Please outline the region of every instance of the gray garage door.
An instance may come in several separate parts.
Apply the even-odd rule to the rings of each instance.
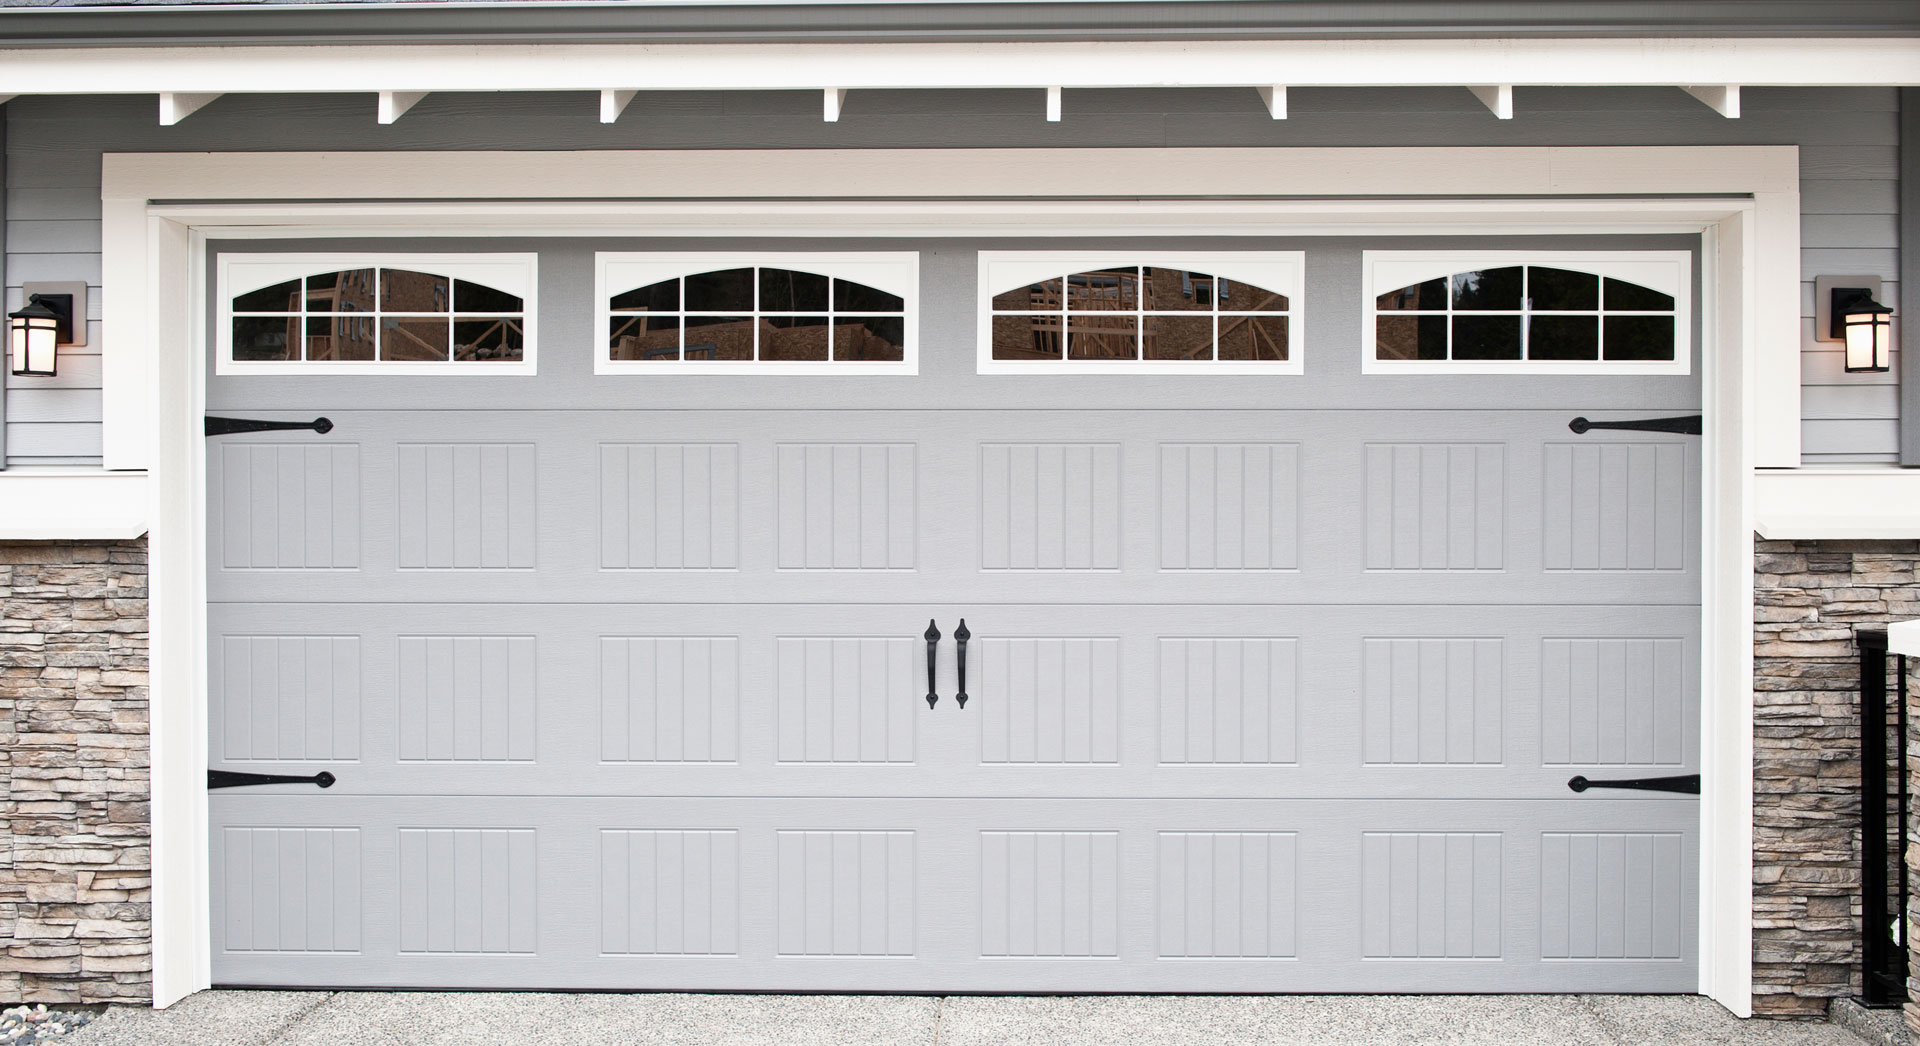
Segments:
[[[1697,411],[1696,376],[1362,375],[1359,244],[1306,241],[1313,314],[1305,375],[1284,377],[980,376],[974,372],[974,244],[923,244],[921,373],[913,377],[643,377],[592,374],[591,243],[541,244],[542,350],[536,377],[210,376],[209,413],[267,419],[330,418],[332,431],[247,432],[208,438],[210,761],[219,771],[335,775],[332,788],[286,783],[211,791],[214,982],[251,985],[974,991],[1694,991],[1698,801],[1680,793],[1568,789],[1569,777],[1638,778],[1698,772],[1699,437],[1648,431],[1569,432],[1570,417],[1639,418]],[[960,707],[954,637],[963,617],[970,635]],[[942,633],[928,680],[928,620]]]

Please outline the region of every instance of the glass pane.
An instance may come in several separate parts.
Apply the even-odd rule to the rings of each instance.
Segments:
[[[452,281],[448,277],[406,270],[381,269],[381,297],[383,312],[438,313],[450,311]]]
[[[1211,311],[1216,305],[1217,279],[1209,274],[1176,269],[1147,267],[1143,270],[1146,290],[1145,308],[1154,311]]]
[[[1287,296],[1250,284],[1223,279],[1218,282],[1218,305],[1221,310],[1256,312],[1284,312],[1289,308]]]
[[[833,358],[837,361],[857,361],[893,362],[904,360],[904,319],[900,317],[854,317],[842,316],[837,318],[833,333]]]
[[[300,281],[296,279],[236,296],[232,302],[232,310],[236,312],[297,312],[301,310],[301,292]]]
[[[434,361],[447,360],[449,353],[449,325],[446,319],[416,319],[386,318],[382,321],[382,334],[380,358],[385,361]]]
[[[904,311],[903,297],[859,284],[841,280],[834,280],[834,311],[851,312],[897,312]]]
[[[1139,269],[1131,267],[1091,271],[1067,276],[1068,309],[1078,311],[1135,311],[1139,304]]]
[[[1599,277],[1593,274],[1549,267],[1529,266],[1528,271],[1528,294],[1531,309],[1545,311],[1597,310],[1599,306]]]
[[[1002,292],[993,298],[992,308],[997,311],[1058,311],[1062,306],[1061,298],[1064,281],[1057,278],[1030,285],[1025,285]]]
[[[493,288],[463,280],[456,280],[454,284],[454,306],[456,311],[493,313],[500,312],[517,313],[524,311],[524,303],[521,298]]]
[[[1412,310],[1445,311],[1447,307],[1446,289],[1447,285],[1445,279],[1435,279],[1378,295],[1376,299],[1376,309],[1383,311],[1408,311]]]
[[[617,316],[612,317],[608,357],[613,360],[644,361],[678,360],[680,356],[680,319],[676,316]]]
[[[473,318],[456,317],[453,328],[454,345],[453,358],[459,361],[498,362],[518,361],[522,359],[523,347],[522,320],[518,317]]]
[[[689,361],[734,361],[754,359],[755,339],[755,326],[752,318],[745,316],[690,316],[685,319],[683,358]]]
[[[1283,316],[1223,316],[1219,320],[1220,329],[1218,359],[1225,360],[1285,361],[1288,357],[1288,318]]]
[[[995,360],[1058,360],[1062,358],[1061,330],[1063,324],[1059,314],[1038,314],[1034,315],[995,315],[992,320],[992,355]]]
[[[1521,359],[1520,316],[1455,316],[1453,320],[1451,360],[1460,361],[1514,360]]]
[[[1420,316],[1384,316],[1376,318],[1376,360],[1445,360],[1447,356],[1447,318],[1442,315]]]
[[[1144,358],[1152,360],[1212,360],[1214,353],[1214,318],[1211,314],[1193,315],[1149,315],[1144,317],[1143,340]]]
[[[1137,318],[1131,314],[1102,315],[1094,314],[1070,316],[1068,335],[1068,358],[1084,360],[1131,360],[1137,358]]]
[[[1599,356],[1599,318],[1595,316],[1533,316],[1529,323],[1528,358],[1536,360],[1597,360]]]
[[[762,321],[759,358],[765,361],[824,361],[828,359],[829,330],[827,317],[764,317]]]
[[[1521,308],[1522,288],[1522,267],[1512,266],[1456,274],[1450,277],[1455,310],[1517,310]],[[1455,358],[1460,358],[1456,351]]]
[[[616,312],[677,312],[680,306],[680,281],[676,278],[614,295],[610,302],[610,310]]]
[[[232,322],[232,359],[236,361],[283,361],[299,359],[299,344],[290,335],[301,321],[296,317],[235,317]]]
[[[375,359],[375,344],[373,335],[373,321],[371,317],[323,316],[306,319],[306,360],[367,361]]]
[[[1605,309],[1628,311],[1671,311],[1675,309],[1676,302],[1674,297],[1625,281],[1609,278],[1605,282]]]
[[[1605,358],[1610,361],[1671,361],[1675,359],[1676,346],[1675,323],[1672,317],[1658,316],[1608,316],[1604,318]]]
[[[310,312],[374,312],[374,296],[375,270],[369,268],[342,271],[311,276],[306,279],[306,309]]]
[[[820,275],[775,268],[762,268],[759,277],[759,309],[764,312],[826,312],[828,307],[828,278]]]
[[[704,273],[685,277],[685,308],[691,311],[751,311],[754,307],[753,269],[739,268]]]

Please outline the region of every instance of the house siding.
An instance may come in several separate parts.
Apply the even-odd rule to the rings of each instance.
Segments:
[[[17,309],[23,281],[84,279],[90,284],[88,346],[63,357],[57,378],[16,380],[6,392],[7,461],[11,464],[97,464],[100,458],[100,156],[107,151],[838,148],[1259,146],[1798,145],[1803,179],[1802,259],[1803,445],[1807,463],[1891,463],[1898,458],[1898,373],[1845,375],[1837,345],[1813,340],[1813,279],[1821,274],[1878,275],[1897,297],[1898,91],[1890,88],[1746,89],[1740,120],[1725,120],[1673,88],[1520,88],[1514,121],[1497,121],[1464,89],[1343,88],[1294,90],[1289,120],[1271,121],[1251,90],[1068,91],[1063,123],[1044,122],[1038,91],[856,92],[838,124],[820,121],[818,95],[801,92],[661,92],[638,98],[616,126],[599,125],[594,97],[578,93],[433,94],[391,127],[374,123],[372,95],[227,95],[175,127],[158,126],[153,96],[28,97],[7,104],[6,306]]]

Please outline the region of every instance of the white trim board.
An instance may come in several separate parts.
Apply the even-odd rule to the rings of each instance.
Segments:
[[[1812,469],[1758,472],[1754,479],[1754,529],[1760,537],[1771,540],[1907,539],[1920,538],[1920,472],[1891,467],[1879,469]]]
[[[99,470],[14,468],[0,474],[0,541],[27,540],[130,540],[147,532],[148,474],[139,472],[104,472]]]

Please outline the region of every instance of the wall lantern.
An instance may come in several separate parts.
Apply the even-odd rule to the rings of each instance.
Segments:
[[[24,308],[9,314],[9,334],[11,373],[22,376],[52,376],[56,374],[57,348],[65,329],[70,327],[70,313],[63,307],[66,303],[50,300],[50,296],[35,294]]]
[[[1872,373],[1890,371],[1892,346],[1892,310],[1877,300],[1882,292],[1880,278],[1865,276],[1821,276],[1816,278],[1815,299],[1815,340],[1844,343],[1844,371],[1851,373]]]

